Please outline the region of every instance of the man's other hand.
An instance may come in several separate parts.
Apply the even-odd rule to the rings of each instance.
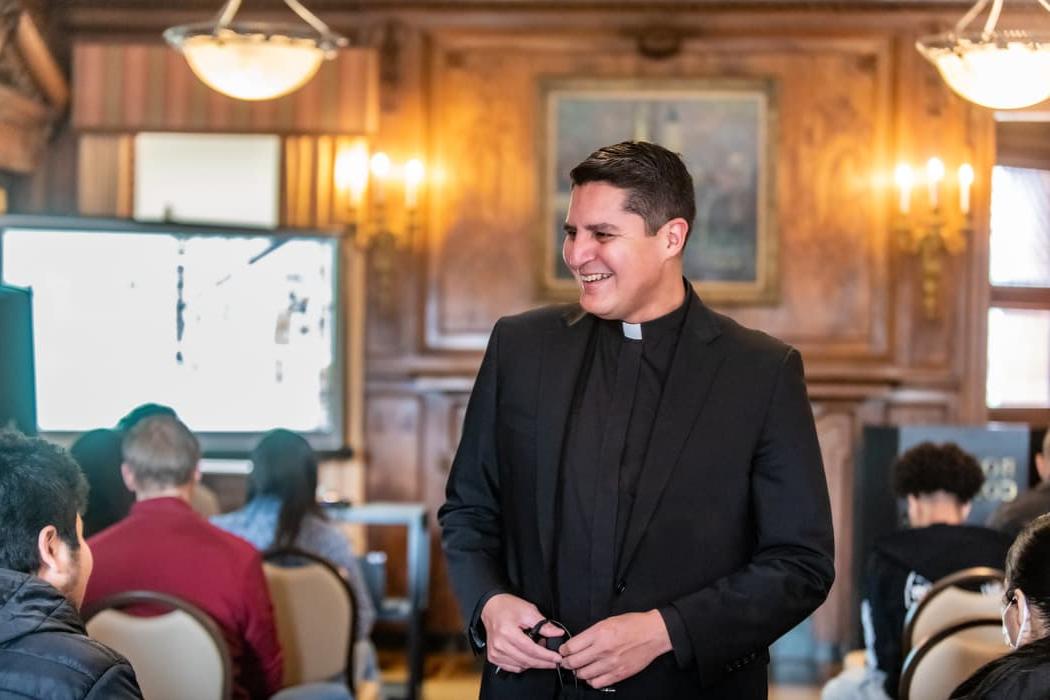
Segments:
[[[525,633],[545,618],[532,603],[513,595],[504,593],[495,595],[486,602],[481,614],[481,620],[485,628],[487,657],[488,661],[504,671],[518,673],[529,668],[553,669],[561,662],[562,656],[557,652],[549,650],[529,638]],[[564,632],[554,625],[547,623],[539,631],[544,637],[559,637]]]
[[[643,613],[629,613],[608,618],[599,622],[572,638],[559,648],[563,657],[562,666],[575,671],[578,678],[585,681],[595,688],[605,688],[636,674],[645,668],[657,657],[672,650],[668,631],[661,615],[656,609]]]

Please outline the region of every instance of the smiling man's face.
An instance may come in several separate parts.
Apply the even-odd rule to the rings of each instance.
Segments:
[[[629,192],[606,182],[588,182],[573,188],[565,228],[563,258],[580,287],[580,303],[584,310],[601,318],[638,323],[654,319],[674,309],[682,298],[680,244],[671,240],[670,226],[675,220],[664,225],[653,235],[648,234],[642,217],[623,208]]]

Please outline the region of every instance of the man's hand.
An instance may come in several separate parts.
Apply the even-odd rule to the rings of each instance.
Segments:
[[[559,650],[563,657],[562,667],[574,670],[579,678],[587,682],[594,688],[604,688],[638,673],[645,668],[657,657],[672,650],[669,634],[661,614],[656,609],[643,613],[629,613],[608,618],[590,627],[561,646]]]
[[[511,594],[497,594],[488,600],[482,610],[481,619],[486,631],[487,660],[506,672],[518,673],[529,668],[554,669],[563,659],[558,652],[551,651],[531,640],[524,632],[545,618],[532,603]],[[549,623],[539,630],[544,637],[560,637],[564,631]]]

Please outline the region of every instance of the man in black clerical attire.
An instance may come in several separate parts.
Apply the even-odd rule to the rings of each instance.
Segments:
[[[693,182],[680,157],[653,143],[627,142],[599,149],[571,171],[572,193],[562,253],[580,288],[580,304],[543,308],[500,320],[495,326],[469,404],[440,519],[451,580],[466,620],[472,645],[488,655],[480,691],[483,698],[605,697],[598,692],[614,690],[617,698],[766,698],[768,645],[803,619],[824,600],[834,577],[832,529],[826,484],[798,352],[705,307],[682,275],[682,254],[695,213]]]

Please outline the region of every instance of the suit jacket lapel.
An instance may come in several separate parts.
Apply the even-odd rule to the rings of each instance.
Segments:
[[[537,524],[545,571],[553,571],[553,547],[558,484],[565,433],[568,424],[577,381],[594,324],[594,318],[576,306],[570,308],[559,327],[548,332],[544,343],[537,402],[537,449],[536,480]]]
[[[711,385],[723,359],[722,350],[711,342],[721,333],[713,313],[695,296],[689,308],[664,388],[653,427],[635,501],[621,547],[616,580],[623,577],[656,509],[663,491],[678,461],[681,452],[706,402]]]

